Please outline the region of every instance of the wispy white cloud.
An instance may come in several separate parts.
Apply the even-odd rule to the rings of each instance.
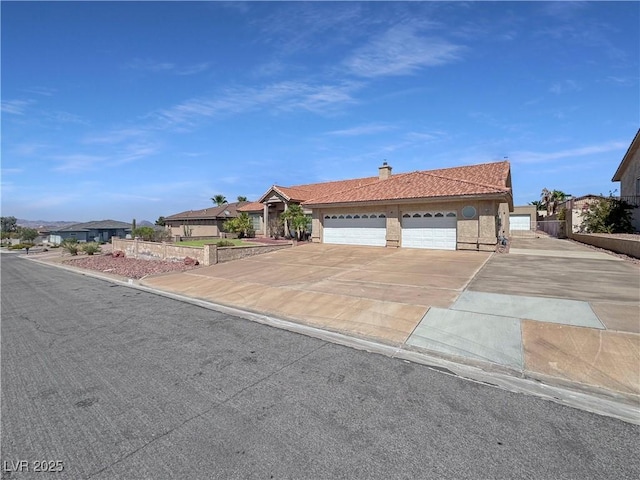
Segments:
[[[69,123],[85,125],[89,125],[89,122],[78,115],[72,113],[61,111],[56,111],[52,112],[45,112],[44,115],[46,118],[57,123]]]
[[[582,90],[578,83],[572,80],[562,80],[564,81],[555,82],[549,89],[550,92],[558,95],[570,92]]]
[[[81,142],[87,144],[117,144],[132,139],[146,137],[149,133],[148,129],[137,127],[125,128],[114,129],[106,133],[92,134],[87,137]]]
[[[272,111],[288,111],[305,110],[320,114],[332,112],[346,105],[356,103],[351,94],[359,88],[359,84],[351,82],[332,85],[319,85],[301,82],[291,81],[259,87],[243,87],[228,89],[211,98],[201,98],[191,99],[169,108],[156,112],[150,115],[162,123],[161,127],[165,128],[170,127],[193,126],[203,118],[242,113],[263,109],[268,109]]]
[[[164,62],[156,61],[149,59],[134,59],[126,65],[129,69],[137,70],[146,71],[154,73],[164,72],[172,70],[175,68],[175,64],[168,62]]]
[[[22,91],[29,93],[44,96],[52,96],[55,92],[56,94],[57,90],[52,88],[35,86],[36,87],[32,87],[26,88]]]
[[[46,149],[50,148],[50,145],[37,143],[23,143],[19,144],[16,144],[11,147],[11,151],[12,155],[21,157],[34,155],[43,151]]]
[[[200,63],[176,68],[176,74],[184,76],[193,75],[208,70],[211,65],[207,62]]]
[[[159,149],[158,145],[146,144],[131,144],[126,146],[126,147],[123,151],[117,152],[113,155],[112,161],[112,165],[120,165],[140,160],[158,153]]]
[[[323,51],[333,46],[348,44],[353,37],[354,33],[363,30],[362,26],[369,21],[368,16],[362,14],[364,6],[359,3],[334,3],[331,7],[331,14],[327,14],[326,5],[310,2],[281,2],[273,13],[262,18],[257,24],[261,31],[261,40],[271,45],[277,46],[278,55],[289,55],[305,51]]]
[[[69,154],[67,155],[57,155],[51,156],[52,160],[60,162],[59,164],[52,169],[58,172],[72,173],[90,170],[99,164],[105,164],[109,160],[109,156],[104,156],[85,154]]]
[[[328,135],[343,136],[351,137],[354,136],[370,135],[388,131],[397,128],[391,125],[381,124],[368,124],[366,125],[362,125],[346,129],[336,130],[327,132]]]
[[[25,171],[21,168],[5,168],[1,169],[2,176],[6,175],[19,174]]]
[[[613,84],[619,86],[632,86],[637,84],[639,79],[638,77],[626,76],[609,76],[604,80],[608,83]]]
[[[620,151],[625,150],[628,146],[628,142],[618,141],[605,142],[606,143],[550,152],[516,151],[510,155],[512,163],[525,164],[537,164],[572,158],[577,158],[616,151]]]
[[[26,111],[29,106],[36,102],[33,100],[10,100],[6,101],[1,101],[1,112],[5,113],[17,115],[25,115]]]
[[[134,59],[125,66],[129,69],[153,73],[169,73],[184,76],[200,73],[209,69],[210,65],[208,62],[203,62],[190,65],[180,65],[170,62],[157,61],[149,59]]]
[[[355,75],[369,78],[384,76],[408,75],[414,73],[423,68],[441,65],[458,60],[464,50],[463,46],[454,44],[445,39],[433,36],[429,37],[420,35],[415,27],[411,25],[399,25],[390,29],[385,33],[357,50],[344,61],[344,65]]]
[[[159,202],[164,199],[160,197],[152,197],[143,195],[124,193],[111,193],[107,192],[109,193],[104,194],[104,198],[108,200],[110,199],[115,200],[125,200],[140,201]]]

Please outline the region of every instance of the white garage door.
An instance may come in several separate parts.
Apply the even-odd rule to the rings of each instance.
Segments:
[[[402,218],[402,247],[431,249],[452,250],[456,250],[456,244],[457,220],[455,212],[437,212],[404,212]]]
[[[324,216],[323,235],[323,242],[330,244],[358,245],[375,246],[386,246],[386,216],[383,214],[375,214],[337,214]]]
[[[510,231],[516,231],[531,230],[531,219],[530,215],[510,215],[509,219],[510,225]]]

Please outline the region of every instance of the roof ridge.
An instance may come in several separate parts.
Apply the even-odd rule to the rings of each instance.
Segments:
[[[416,171],[415,173],[431,176],[448,180],[461,182],[473,185],[476,185],[488,188],[497,188],[503,190],[508,190],[508,187],[489,184],[467,180],[457,178],[453,178],[445,175],[431,173],[435,171]],[[459,166],[454,168],[460,168]]]

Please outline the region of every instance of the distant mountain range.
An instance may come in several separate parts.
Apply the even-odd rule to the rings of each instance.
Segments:
[[[59,221],[37,220],[33,220],[17,219],[16,223],[19,226],[36,229],[44,229],[48,230],[57,229],[63,228],[72,225],[85,222],[71,221]],[[136,223],[138,227],[145,226],[154,226],[154,223],[150,222],[146,220],[141,221]]]

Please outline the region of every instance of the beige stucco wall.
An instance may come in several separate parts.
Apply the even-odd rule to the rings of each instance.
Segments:
[[[506,218],[506,225],[508,230],[508,214],[509,206],[505,203],[500,206],[498,200],[469,200],[464,201],[420,203],[351,207],[326,208],[314,209],[312,213],[312,220],[313,228],[312,241],[319,243],[323,238],[323,219],[325,215],[366,213],[386,213],[386,247],[402,247],[402,216],[405,212],[426,211],[432,211],[455,212],[457,219],[457,249],[493,251],[497,242],[496,219],[499,209]],[[473,206],[478,214],[472,219],[462,219],[462,209],[466,206]]]
[[[621,177],[620,186],[620,196],[632,196],[639,195],[640,192],[636,192],[636,180],[640,178],[640,147],[634,151],[630,162]]]

